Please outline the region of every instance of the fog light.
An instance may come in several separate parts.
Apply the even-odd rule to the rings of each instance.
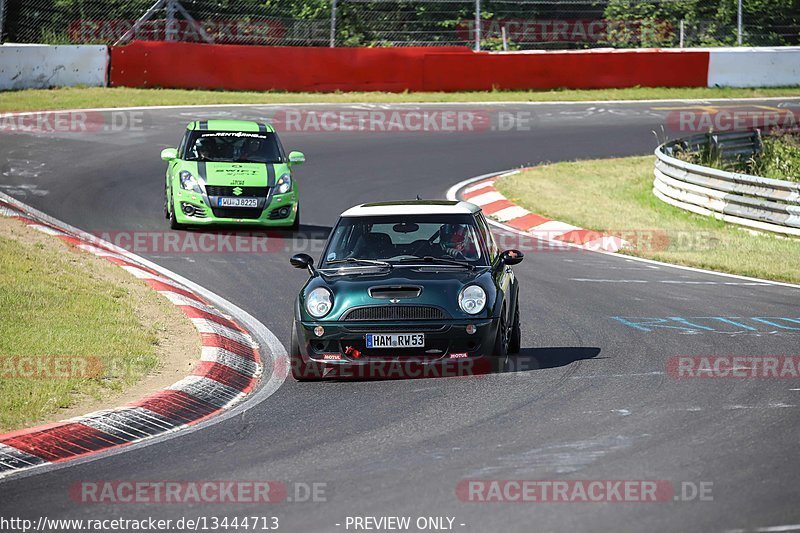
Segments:
[[[323,326],[318,326],[314,328],[314,332],[316,336],[321,337],[323,336],[325,331]]]
[[[182,209],[184,213],[188,216],[192,216],[195,212],[195,208],[190,204],[183,203],[182,205]]]
[[[289,214],[289,207],[285,207],[287,206],[280,208],[279,213],[281,217],[287,217]]]
[[[477,329],[475,325],[471,324],[466,326],[466,332],[471,335],[475,333]]]

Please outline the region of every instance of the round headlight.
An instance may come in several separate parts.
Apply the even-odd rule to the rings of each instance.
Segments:
[[[309,293],[306,298],[306,308],[309,314],[316,318],[321,318],[330,312],[332,305],[332,295],[330,291],[323,287],[318,287]]]
[[[279,194],[284,194],[290,191],[292,186],[291,175],[287,173],[281,176],[276,185],[278,195]]]
[[[471,285],[464,288],[459,295],[459,306],[465,313],[473,315],[481,312],[485,307],[487,298],[484,290],[479,286],[475,285]]]

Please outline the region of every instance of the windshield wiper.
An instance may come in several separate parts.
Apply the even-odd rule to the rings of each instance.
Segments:
[[[327,261],[327,265],[344,264],[342,263],[356,264],[378,266],[392,268],[392,266],[389,262],[377,260],[354,258],[346,258],[342,259]]]
[[[417,263],[422,262],[427,263],[452,265],[464,267],[472,270],[474,269],[474,265],[470,263],[447,258],[439,258],[431,256],[425,256],[423,257],[411,257],[399,259],[394,262],[398,264]]]

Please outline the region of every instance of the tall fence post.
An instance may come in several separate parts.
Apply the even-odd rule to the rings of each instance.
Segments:
[[[178,33],[176,14],[177,9],[174,0],[168,0],[166,3],[166,17],[165,38],[167,42],[177,41]]]
[[[475,0],[475,51],[481,51],[481,7],[480,0]]]
[[[5,30],[5,26],[6,4],[6,0],[0,0],[0,44],[4,42]]]
[[[685,22],[683,18],[682,20],[681,18],[679,27],[680,31],[679,36],[679,46],[680,48],[684,48],[685,40]]]
[[[743,27],[742,4],[743,0],[738,0],[737,11],[737,45],[742,47],[743,41]]]
[[[333,49],[336,45],[335,41],[336,35],[336,27],[337,5],[337,0],[332,0],[331,14],[330,35],[330,41],[329,46]]]

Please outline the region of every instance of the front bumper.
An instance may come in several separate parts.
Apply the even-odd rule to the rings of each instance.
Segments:
[[[327,365],[367,365],[374,362],[412,362],[420,364],[432,364],[446,361],[482,358],[492,356],[499,319],[477,319],[473,320],[452,320],[436,322],[425,321],[383,322],[332,322],[318,321],[298,322],[296,327],[300,353],[304,361]],[[390,348],[366,349],[366,337],[367,333],[425,333],[425,344],[424,348]],[[475,333],[467,333],[467,325],[475,326]],[[316,334],[315,329],[321,326],[324,330],[321,336]]]
[[[276,194],[268,196],[264,202],[259,203],[264,205],[253,216],[253,209],[246,208],[249,217],[219,216],[221,211],[228,215],[232,215],[236,213],[237,208],[220,209],[211,207],[209,200],[201,194],[195,192],[177,189],[173,197],[173,209],[178,223],[186,225],[204,226],[209,225],[239,225],[281,227],[288,227],[293,225],[298,214],[298,194],[293,190],[285,194]],[[186,214],[187,206],[191,206],[192,214]],[[283,209],[289,212],[284,216],[278,212]]]

